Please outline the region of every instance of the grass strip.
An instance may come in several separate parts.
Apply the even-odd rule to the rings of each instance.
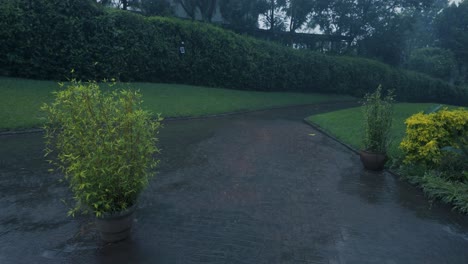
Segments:
[[[309,94],[274,92],[270,93],[266,92],[243,91],[173,84],[139,83],[122,84],[113,87],[118,88],[130,88],[140,90],[143,95],[144,107],[154,113],[161,113],[163,117],[196,117],[238,111],[264,109],[274,107],[354,100],[353,97],[343,95],[325,94]],[[0,77],[0,130],[16,130],[39,127],[43,122],[43,114],[39,109],[42,104],[53,100],[52,92],[60,88],[56,82]]]

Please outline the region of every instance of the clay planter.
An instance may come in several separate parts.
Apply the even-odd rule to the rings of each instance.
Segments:
[[[101,235],[101,239],[106,242],[117,242],[125,239],[129,237],[133,223],[136,206],[134,205],[126,210],[121,212],[109,214],[104,214],[104,216],[96,218],[96,226]]]
[[[364,166],[367,170],[376,171],[382,171],[387,160],[387,155],[383,153],[375,153],[367,151],[361,150],[359,154],[360,154],[360,158]]]

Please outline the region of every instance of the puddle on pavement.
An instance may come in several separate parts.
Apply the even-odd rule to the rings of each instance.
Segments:
[[[247,114],[220,118],[166,122],[159,135],[159,145],[162,151],[159,173],[156,177],[158,184],[152,184],[142,197],[140,216],[135,232],[137,239],[114,245],[103,244],[99,241],[90,218],[71,219],[66,217],[67,206],[60,200],[70,196],[67,187],[57,181],[61,176],[47,172],[49,165],[44,159],[42,133],[0,136],[0,250],[0,261],[14,259],[25,262],[49,261],[83,263],[124,263],[130,261],[158,260],[173,263],[201,262],[205,257],[209,260],[223,260],[223,256],[234,259],[251,254],[275,255],[275,250],[281,250],[277,258],[268,259],[273,262],[283,260],[287,263],[295,263],[301,255],[304,260],[326,261],[340,261],[347,258],[353,259],[359,256],[360,245],[373,244],[372,237],[377,233],[381,232],[388,237],[378,237],[384,246],[390,247],[388,251],[368,247],[369,252],[377,251],[382,255],[394,253],[398,247],[390,242],[404,236],[410,243],[419,244],[400,229],[391,229],[408,222],[416,228],[424,228],[432,234],[435,242],[447,242],[445,247],[434,248],[422,243],[434,252],[447,252],[451,250],[459,254],[448,258],[453,263],[461,263],[468,258],[468,253],[462,249],[468,247],[468,218],[453,211],[447,206],[437,202],[431,205],[420,190],[386,173],[378,174],[368,173],[353,164],[329,191],[338,191],[335,197],[330,198],[331,203],[342,206],[333,213],[336,219],[321,219],[323,227],[318,234],[304,234],[303,227],[288,217],[292,215],[305,216],[308,212],[291,212],[278,219],[291,226],[277,226],[277,234],[273,225],[263,223],[274,219],[261,219],[265,214],[255,212],[251,215],[235,211],[200,211],[193,215],[185,215],[178,203],[185,204],[184,210],[189,210],[195,201],[197,193],[207,192],[211,186],[199,184],[197,173],[190,173],[191,167],[208,166],[209,159],[200,149],[210,138],[227,136],[231,126],[243,127],[273,120],[285,120],[299,122],[308,115],[355,105],[351,104],[300,107],[263,111]],[[255,190],[262,190],[266,192],[282,191],[285,186],[274,186],[270,189],[256,186],[257,182],[248,177],[236,178],[244,189],[235,191],[240,194],[251,193]],[[284,198],[279,195],[272,201],[259,201],[263,208],[275,216],[275,209],[267,206],[282,203]],[[317,239],[309,245],[304,245],[288,237],[293,235]],[[381,223],[387,223],[392,233],[370,219],[384,217]],[[310,223],[321,217],[319,212],[311,212]],[[270,169],[283,169],[275,160]],[[327,141],[326,147],[334,147],[333,141]],[[141,243],[138,239],[155,242],[151,244]],[[197,243],[201,245],[206,254],[200,253]],[[246,206],[260,198],[250,199]],[[260,258],[248,258],[259,263]],[[266,232],[270,238],[261,238]],[[300,203],[291,208],[301,208]],[[157,194],[159,200],[151,200]],[[352,208],[358,204],[363,208]],[[229,241],[229,234],[235,239]],[[304,197],[310,194],[303,192]],[[415,260],[422,263],[422,259]]]

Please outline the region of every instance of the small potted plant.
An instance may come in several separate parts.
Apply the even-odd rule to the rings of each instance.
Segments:
[[[84,213],[91,212],[96,216],[96,226],[105,242],[114,242],[125,239],[129,236],[132,224],[138,196],[147,185],[152,174],[159,161],[153,157],[159,150],[156,145],[161,118],[153,119],[150,113],[141,108],[142,100],[139,92],[125,90],[102,92],[97,83],[82,83],[73,81],[67,88],[54,93],[55,101],[42,107],[47,115],[47,121],[45,126],[46,156],[53,157],[51,161],[63,174],[73,194],[75,205],[68,213],[73,216],[79,211]]]
[[[364,135],[363,141],[364,149],[360,151],[360,158],[365,168],[374,171],[382,171],[387,160],[387,150],[389,143],[389,135],[392,124],[392,120],[394,99],[394,95],[390,92],[384,97],[382,93],[382,88],[380,85],[375,92],[368,94],[364,97],[363,107]]]

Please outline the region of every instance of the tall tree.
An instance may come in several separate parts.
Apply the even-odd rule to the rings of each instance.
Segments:
[[[264,0],[219,0],[220,11],[222,15],[224,20],[230,24],[236,27],[245,28],[254,28],[258,26],[259,15],[265,12],[267,8],[267,2]]]
[[[198,6],[198,0],[175,0],[175,3],[180,4],[183,9],[189,17],[193,20],[197,19],[196,18],[196,14]]]
[[[115,7],[120,8],[124,10],[128,10],[130,8],[138,8],[140,3],[140,0],[96,0],[96,2],[102,5],[107,6]]]
[[[128,10],[130,8],[138,8],[140,3],[140,1],[138,0],[119,0],[119,7],[124,10]]]
[[[418,10],[431,4],[435,0],[423,0],[419,1],[409,0],[388,0],[384,1],[380,0],[320,0],[319,3],[322,7],[319,12],[315,12],[313,23],[317,23],[328,34],[344,35],[353,37],[357,39],[361,39],[372,34],[380,24],[384,24],[400,15],[402,11]]]
[[[145,15],[154,16],[154,15],[161,16],[168,16],[173,14],[172,6],[168,0],[139,0],[141,1],[140,6],[141,10]]]
[[[267,6],[266,4],[267,8],[264,14],[264,21],[267,27],[271,30],[283,30],[285,29],[284,18],[284,14],[282,14],[283,10],[286,5],[286,0],[266,0]]]
[[[109,6],[113,4],[113,1],[111,0],[96,0],[96,2],[100,4],[105,6]]]
[[[289,18],[289,31],[294,32],[302,27],[307,22],[308,18],[312,11],[315,5],[315,0],[289,0],[285,9],[286,14]]]
[[[382,48],[375,45],[380,41],[385,41],[383,46],[387,46],[387,50],[394,55],[400,45],[404,44],[403,40],[407,30],[412,27],[412,20],[407,18],[411,18],[413,13],[431,5],[436,0],[422,0],[420,1],[410,0],[316,0],[316,7],[314,7],[308,27],[314,27],[318,25],[326,34],[348,36],[350,39],[347,46],[349,52],[352,46],[365,44],[365,47],[358,47],[359,52],[365,51],[363,55],[375,57],[375,53],[370,51],[375,50],[379,50],[379,58],[385,57],[391,58],[382,52]],[[400,54],[398,54],[393,64],[400,61]],[[369,41],[362,41],[372,37]]]
[[[407,54],[405,54],[405,41],[408,35],[411,35],[412,25],[414,22],[414,18],[403,13],[389,20],[385,23],[381,23],[376,26],[372,34],[358,41],[358,54],[364,56],[378,59],[388,64],[397,66],[403,63]]]
[[[186,13],[192,20],[196,20],[197,11],[200,12],[203,21],[210,22],[211,22],[213,16],[216,10],[217,2],[217,0],[175,0],[175,4],[176,3],[180,4]]]
[[[415,10],[409,10],[410,12],[403,11],[401,14],[407,17],[411,17],[411,24],[406,28],[402,30],[405,31],[402,47],[402,63],[407,64],[414,51],[417,51],[422,48],[437,46],[437,40],[435,22],[437,16],[444,8],[448,7],[449,3],[448,0],[435,0],[431,5]],[[401,35],[402,31],[395,34]]]
[[[201,16],[203,21],[210,22],[212,21],[212,18],[216,10],[217,4],[217,0],[198,0],[197,7],[199,8]]]
[[[437,18],[437,32],[439,41],[441,46],[452,51],[456,56],[459,66],[459,71],[464,76],[461,76],[465,83],[468,83],[468,1],[465,0],[458,5],[453,4],[444,10]]]

